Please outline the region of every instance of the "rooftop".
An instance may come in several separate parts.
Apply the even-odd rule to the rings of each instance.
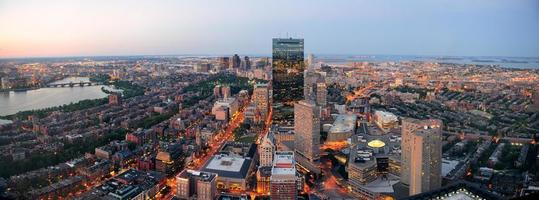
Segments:
[[[212,173],[205,172],[192,170],[185,170],[178,174],[177,177],[182,178],[186,178],[193,177],[203,181],[212,181],[216,176],[216,174]]]
[[[398,121],[398,119],[396,115],[390,112],[381,111],[377,110],[376,112],[375,110],[375,115],[379,116],[380,118],[381,116],[381,120],[385,122],[390,121]]]
[[[368,141],[368,146],[374,148],[380,148],[385,146],[385,143],[383,141],[376,139],[374,140],[373,140],[369,142]]]
[[[427,192],[403,198],[403,200],[410,200],[415,199],[413,200],[420,199],[418,200],[427,199],[444,199],[448,200],[463,199],[467,200],[468,199],[503,199],[499,196],[485,189],[480,188],[476,186],[471,183],[463,181],[460,181],[441,188]]]
[[[218,105],[227,105],[233,103],[236,99],[233,97],[227,97],[229,98],[224,98],[218,99],[215,103]]]
[[[262,176],[267,177],[271,176],[272,168],[273,167],[267,166],[261,166],[263,167],[259,167],[258,170],[261,175]]]
[[[343,114],[337,116],[335,121],[329,131],[329,132],[333,133],[344,132],[350,132],[354,130],[356,124],[357,118],[357,116],[355,115]]]
[[[253,158],[256,152],[256,144],[251,143],[235,142],[229,141],[223,145],[219,151],[222,154],[232,155],[233,154],[246,158]]]
[[[218,175],[223,177],[240,178],[245,178],[247,174],[250,165],[252,161],[250,158],[243,158],[235,155],[231,156],[218,154],[220,155],[214,155],[204,166],[201,171],[209,172],[218,174]]]
[[[379,177],[371,182],[370,182],[364,186],[367,189],[373,192],[380,193],[394,193],[394,190],[393,185],[394,185],[399,182],[399,177],[396,176],[388,173],[387,177]]]
[[[256,83],[255,86],[255,88],[266,87],[268,87],[268,84],[262,83]]]
[[[296,171],[295,166],[294,152],[290,151],[284,151],[280,152],[276,152],[273,164],[272,173],[274,175],[287,175],[291,174],[295,175]]]
[[[144,172],[138,170],[130,169],[122,173],[87,192],[83,195],[83,199],[107,199],[107,196],[117,198],[119,197],[124,198],[130,198],[136,195],[145,190],[147,190],[163,181],[165,179],[165,175],[161,173],[153,171],[148,171]]]

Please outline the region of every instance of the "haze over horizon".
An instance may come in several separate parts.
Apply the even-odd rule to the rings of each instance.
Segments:
[[[19,57],[107,56],[126,55],[182,55],[265,54],[271,54],[271,38],[288,36],[305,38],[305,53],[344,55],[406,55],[539,57],[539,1],[531,0],[514,1],[504,0],[493,0],[455,1],[445,0],[433,2],[424,0],[402,1],[306,1],[278,1],[264,2],[243,0],[233,1],[106,1],[40,1],[24,0],[18,1],[0,0],[0,58]]]

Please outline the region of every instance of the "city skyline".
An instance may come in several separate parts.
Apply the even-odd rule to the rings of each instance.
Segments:
[[[523,0],[515,3],[503,0],[440,0],[433,3],[427,0],[393,1],[386,0],[292,1],[167,1],[66,1],[0,1],[0,170],[0,199],[33,199],[128,200],[144,199],[167,200],[185,199],[194,200],[302,200],[363,199],[367,200],[448,199],[517,199],[539,197],[539,41],[539,1]],[[460,56],[451,54],[484,54],[503,54],[507,56]]]
[[[287,200],[300,199],[412,199],[424,197],[443,198],[450,197],[497,199],[526,196],[537,191],[539,167],[535,132],[539,130],[538,99],[539,71],[528,69],[517,70],[486,64],[451,63],[450,58],[439,58],[445,62],[423,61],[404,61],[358,62],[346,59],[334,60],[345,64],[326,63],[310,54],[305,58],[303,38],[273,38],[273,58],[240,56],[235,54],[231,57],[106,57],[94,59],[48,59],[2,60],[0,74],[1,102],[0,131],[4,136],[0,142],[0,199],[47,199],[60,197],[83,199],[190,199],[209,200],[230,198]],[[13,114],[2,114],[4,108],[13,110]],[[520,63],[517,58],[500,61]],[[479,63],[493,63],[483,58]],[[523,178],[521,171],[530,175]]]
[[[111,2],[82,2],[60,1],[46,2],[24,1],[1,1],[0,6],[0,26],[5,27],[0,33],[0,58],[25,57],[106,56],[139,55],[220,55],[233,53],[263,55],[271,54],[271,44],[265,38],[302,37],[306,40],[305,52],[319,54],[347,55],[351,54],[360,55],[501,56],[534,57],[539,56],[539,24],[539,1],[457,1],[443,1],[435,3],[424,1],[399,2],[379,1],[363,1],[315,2],[297,1],[292,3],[274,2],[251,2],[247,1],[225,2],[212,1],[208,2],[191,1],[150,3],[134,2],[127,7],[125,1]]]

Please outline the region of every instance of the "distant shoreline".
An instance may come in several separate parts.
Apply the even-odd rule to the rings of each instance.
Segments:
[[[392,62],[413,61],[436,62],[442,63],[465,64],[488,65],[498,65],[503,68],[520,69],[539,69],[539,57],[509,56],[453,56],[431,55],[392,55],[376,54],[372,55],[350,54],[314,54],[316,59],[323,61],[334,62],[338,63],[345,62]],[[230,56],[233,54],[171,54],[169,55],[122,55],[100,56],[87,56],[31,57],[0,58],[0,62],[13,61],[26,62],[24,61],[33,62],[40,61],[45,62],[68,61],[84,61],[90,59],[97,61],[102,61],[118,59],[123,60],[139,59],[182,58],[191,58],[195,57],[206,58],[213,58],[226,56]],[[241,54],[255,58],[260,57],[271,57],[271,54]],[[304,57],[307,58],[307,52]]]
[[[6,92],[25,92],[27,91],[40,89],[42,87],[31,87],[29,88],[24,88],[8,89],[0,89],[0,91],[1,93]]]

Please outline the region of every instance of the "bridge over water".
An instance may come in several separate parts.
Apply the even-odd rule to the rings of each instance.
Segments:
[[[96,85],[102,85],[99,83],[92,82],[86,81],[81,81],[79,82],[60,83],[52,83],[45,85],[48,87],[76,87],[76,86],[80,87]]]

